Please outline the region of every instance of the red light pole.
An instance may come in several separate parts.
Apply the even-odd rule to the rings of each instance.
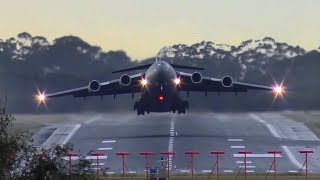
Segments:
[[[170,180],[170,171],[169,164],[170,160],[168,159],[172,158],[173,155],[175,155],[175,153],[170,151],[168,152],[162,152],[161,154],[168,156],[167,157],[167,176],[168,180]]]
[[[247,180],[247,161],[246,163],[247,159],[247,154],[252,154],[252,152],[250,151],[242,151],[238,152],[240,154],[244,154],[244,172],[245,180]]]
[[[72,166],[71,161],[72,157],[77,157],[78,155],[74,153],[68,153],[67,155],[69,158],[69,175],[71,175]]]
[[[308,180],[308,154],[315,153],[311,150],[303,150],[298,152],[301,154],[305,154],[305,161],[301,169],[302,172],[303,167],[306,166],[306,180]]]
[[[273,150],[272,151],[268,151],[268,154],[273,154],[273,161],[269,169],[269,172],[266,174],[265,179],[266,180],[268,176],[268,174],[273,166],[274,180],[276,180],[276,156],[277,154],[281,154],[282,153],[281,151]]]
[[[194,167],[193,163],[194,159],[194,155],[198,155],[200,153],[197,151],[189,151],[185,152],[186,155],[190,155],[191,156],[190,163],[188,168],[188,170],[190,166],[191,170],[192,173],[191,174],[191,179],[193,180],[194,176],[194,174],[193,176],[194,172],[193,165]]]
[[[216,179],[219,180],[219,155],[221,155],[226,154],[222,151],[213,151],[209,153],[215,155],[216,155],[216,161],[214,166],[209,176],[209,180],[216,166]]]
[[[153,152],[141,152],[140,155],[145,156],[146,162],[146,180],[148,180],[149,175],[149,171],[148,173],[149,169],[149,165],[148,156],[156,154]]]
[[[99,156],[104,156],[105,154],[101,152],[94,152],[90,154],[92,156],[96,156],[96,161],[97,165],[96,169],[97,179],[99,179]]]
[[[128,152],[117,152],[119,153],[115,153],[117,154],[115,155],[122,156],[122,179],[124,180],[124,170],[126,165],[125,164],[124,157],[130,155],[130,153]]]

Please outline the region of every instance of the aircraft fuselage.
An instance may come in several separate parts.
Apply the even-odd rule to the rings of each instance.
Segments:
[[[169,63],[162,61],[158,61],[148,68],[145,75],[145,78],[148,82],[145,87],[145,91],[141,95],[139,102],[136,103],[140,105],[140,111],[153,112],[166,112],[173,111],[177,110],[179,112],[184,113],[186,107],[182,107],[185,102],[181,100],[176,89],[177,84],[175,83],[175,79],[178,78],[175,70]],[[144,112],[139,113],[143,114]]]

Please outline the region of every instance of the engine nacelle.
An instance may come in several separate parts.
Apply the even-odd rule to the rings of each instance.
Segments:
[[[88,88],[88,90],[91,92],[96,92],[100,90],[100,85],[99,81],[95,80],[93,80],[89,83]]]
[[[191,81],[196,84],[203,82],[202,81],[202,74],[198,72],[194,72],[191,76]]]
[[[221,82],[224,88],[225,87],[231,87],[233,84],[233,80],[230,76],[226,76],[222,78]]]
[[[120,79],[120,83],[119,81],[120,85],[125,86],[127,86],[131,84],[131,77],[129,75],[125,74],[121,76]]]

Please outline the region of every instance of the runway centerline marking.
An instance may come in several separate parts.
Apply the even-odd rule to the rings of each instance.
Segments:
[[[117,141],[115,140],[106,140],[104,141],[100,142],[102,143],[115,143]]]
[[[231,146],[232,149],[245,149],[245,146]]]
[[[170,126],[170,136],[168,146],[168,150],[169,152],[173,152],[174,139],[175,133],[174,134],[175,128],[175,115],[173,115],[171,119]],[[172,163],[173,165],[172,159],[172,155],[169,155],[169,164],[166,166],[169,166],[169,169],[172,170]]]
[[[243,139],[228,139],[229,142],[243,142]]]
[[[99,151],[112,150],[114,148],[110,147],[106,147],[108,148],[98,148]]]

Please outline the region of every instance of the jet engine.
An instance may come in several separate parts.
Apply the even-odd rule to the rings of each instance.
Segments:
[[[233,80],[230,76],[226,76],[224,77],[223,77],[221,82],[224,88],[225,87],[231,87],[233,84]]]
[[[194,72],[191,76],[191,81],[196,84],[203,82],[202,81],[202,74],[198,72]]]
[[[131,84],[131,77],[129,75],[125,74],[121,76],[120,79],[120,83],[119,81],[120,85],[125,86],[127,86]]]
[[[100,84],[97,80],[93,80],[89,83],[88,88],[88,90],[91,92],[96,92],[100,90]]]

